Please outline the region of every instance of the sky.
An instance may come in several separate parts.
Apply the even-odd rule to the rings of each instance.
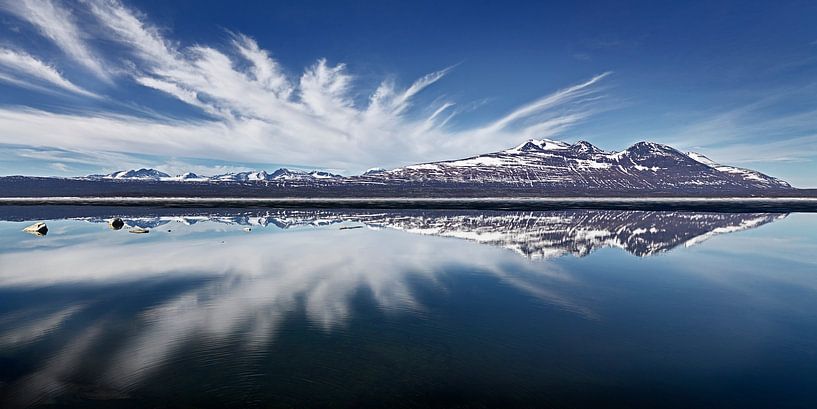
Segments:
[[[751,168],[786,180],[799,187],[817,187],[817,5],[809,1],[604,2],[428,1],[335,1],[77,0],[0,0],[0,174],[75,176],[149,166],[175,175],[189,171],[206,175],[283,167],[327,170],[348,175],[376,167],[390,168],[413,163],[460,158],[509,148],[529,139],[585,140],[613,152],[643,140],[668,144],[680,150],[699,152],[720,163]]]

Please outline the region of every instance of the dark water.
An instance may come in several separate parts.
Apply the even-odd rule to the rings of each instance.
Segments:
[[[0,209],[0,291],[0,406],[5,407],[346,407],[614,407],[817,408],[817,214],[662,212],[587,210],[504,212],[497,211],[128,209],[58,208]],[[49,229],[44,237],[23,232],[23,228],[44,218]],[[126,226],[114,231],[107,222],[118,215]],[[136,226],[151,230],[146,235],[127,232]]]

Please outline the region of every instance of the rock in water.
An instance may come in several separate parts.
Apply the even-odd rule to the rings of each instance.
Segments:
[[[149,233],[150,230],[139,227],[135,227],[132,229],[128,231],[131,233],[142,234]]]
[[[40,236],[43,236],[47,234],[48,230],[47,225],[43,222],[38,222],[34,224],[27,227],[23,229],[23,231]]]
[[[124,223],[122,219],[120,218],[115,218],[109,221],[109,227],[114,230],[119,230],[123,228],[124,227]]]

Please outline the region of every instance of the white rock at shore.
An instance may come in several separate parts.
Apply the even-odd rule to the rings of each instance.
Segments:
[[[48,228],[45,222],[38,222],[23,229],[23,231],[37,235],[42,236],[46,235],[48,231]]]

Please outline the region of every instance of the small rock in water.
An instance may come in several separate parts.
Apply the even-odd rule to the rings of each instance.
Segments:
[[[123,228],[124,227],[124,223],[122,219],[120,218],[115,218],[109,221],[109,227],[114,230],[119,230]]]
[[[35,235],[41,236],[45,236],[48,232],[48,228],[44,222],[38,222],[34,224],[27,227],[22,230]]]
[[[149,233],[149,231],[150,230],[139,227],[135,227],[128,231],[131,233],[142,234]]]

